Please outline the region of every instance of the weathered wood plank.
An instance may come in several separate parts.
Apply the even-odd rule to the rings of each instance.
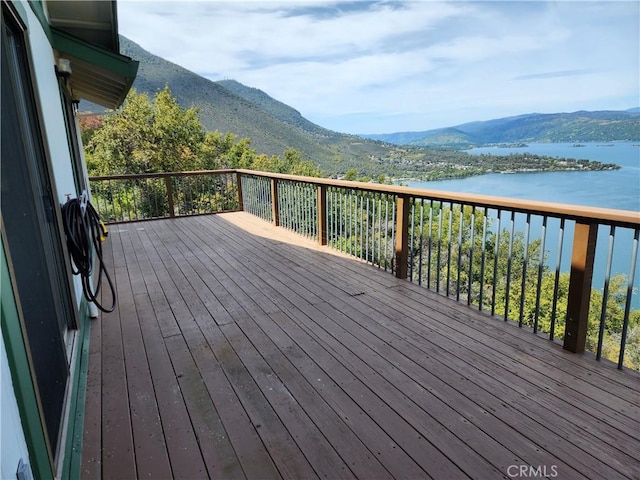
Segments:
[[[244,471],[248,478],[280,478],[279,473],[268,454],[262,442],[212,351],[207,344],[204,334],[213,324],[213,320],[175,261],[181,261],[177,251],[170,253],[154,232],[145,232],[144,237],[148,241],[146,251],[149,258],[155,267],[154,272],[165,289],[178,289],[184,297],[189,299],[189,307],[195,317],[195,321],[202,330],[183,329],[184,336],[212,400]],[[152,233],[152,238],[148,237],[146,233]]]
[[[289,389],[277,376],[234,322],[220,327],[227,340],[234,349],[276,413],[289,432],[319,478],[349,479],[355,477],[348,466],[322,434]]]
[[[147,442],[134,442],[136,467],[136,474],[140,477],[159,478],[172,475],[157,404],[156,397],[143,340],[133,293],[144,288],[144,283],[136,262],[128,261],[128,277],[117,275],[118,289],[118,307],[119,315],[122,320],[121,326],[129,405],[133,438],[146,437]],[[123,252],[128,259],[134,259],[135,255],[130,239],[131,233],[120,236]],[[109,322],[111,318],[103,318],[104,322]]]
[[[129,395],[127,381],[124,350],[121,324],[127,320],[121,317],[118,307],[114,315],[103,315],[100,320],[102,331],[102,416],[104,420],[102,424],[102,476],[106,478],[131,478],[137,476],[129,404],[128,399]],[[116,282],[126,279],[128,276],[121,244],[117,235],[111,237],[115,265],[112,274]],[[113,391],[119,392],[118,396],[110,395]]]

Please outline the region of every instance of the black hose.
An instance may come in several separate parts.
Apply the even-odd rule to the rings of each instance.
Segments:
[[[69,252],[73,261],[72,268],[73,275],[81,275],[84,296],[89,302],[93,302],[98,309],[106,313],[112,312],[115,308],[116,302],[116,295],[114,286],[110,276],[104,265],[102,254],[101,238],[105,232],[99,216],[92,204],[87,199],[85,211],[83,213],[80,199],[69,199],[62,207],[63,223]],[[100,304],[97,298],[102,286],[102,280],[103,274],[106,278],[111,292],[111,306],[107,308]],[[92,288],[93,250],[97,257],[99,267],[95,293]]]

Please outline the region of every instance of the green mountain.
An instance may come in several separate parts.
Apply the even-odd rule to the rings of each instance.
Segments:
[[[363,137],[401,145],[467,147],[487,144],[533,142],[537,143],[556,142],[589,142],[640,141],[640,110],[635,108],[624,111],[581,111],[570,113],[540,114],[536,113],[485,121],[467,123],[453,127],[419,132],[402,132],[387,134],[363,135]]]
[[[184,68],[152,54],[125,37],[120,36],[121,53],[140,61],[140,66],[133,87],[138,91],[151,95],[168,85],[173,95],[183,107],[197,106],[201,122],[208,131],[232,132],[240,138],[249,137],[253,148],[258,152],[270,155],[282,155],[287,148],[296,148],[307,159],[317,163],[327,174],[338,174],[354,168],[361,172],[376,174],[388,169],[381,168],[384,159],[400,158],[407,149],[325,129],[307,120],[296,110],[274,99],[260,90],[248,87],[232,80],[211,81]],[[81,104],[81,110],[100,111],[94,105]],[[412,156],[425,156],[415,151]]]

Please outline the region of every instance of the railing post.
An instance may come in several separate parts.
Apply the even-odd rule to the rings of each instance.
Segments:
[[[328,236],[327,231],[327,189],[326,185],[317,185],[317,199],[318,243],[321,245],[326,245]]]
[[[409,231],[408,231],[411,197],[403,195],[397,195],[397,202],[396,232],[395,253],[396,277],[402,279],[406,279],[408,274],[409,242]]]
[[[587,334],[591,287],[598,225],[576,222],[574,235],[568,297],[564,343],[564,349],[577,353],[584,353]]]
[[[243,203],[242,180],[242,175],[240,172],[236,172],[236,180],[238,199],[238,208],[241,212],[242,211],[244,210]]]
[[[173,194],[172,176],[165,176],[165,182],[168,202],[168,206],[169,212],[170,217],[175,217]]]
[[[278,193],[278,186],[277,179],[271,177],[270,181],[271,187],[272,214],[272,217],[274,226],[279,226],[280,224],[279,216]]]

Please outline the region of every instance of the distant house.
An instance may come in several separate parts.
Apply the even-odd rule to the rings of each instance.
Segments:
[[[86,377],[89,306],[83,296],[80,279],[72,274],[65,238],[61,208],[68,198],[79,197],[88,184],[75,110],[76,101],[84,99],[114,110],[123,102],[137,71],[138,63],[119,54],[116,1],[24,1],[2,0],[1,41],[1,250],[1,319],[2,337],[0,357],[1,374],[0,399],[0,478],[36,478],[73,477],[78,464],[77,431],[81,422]]]

